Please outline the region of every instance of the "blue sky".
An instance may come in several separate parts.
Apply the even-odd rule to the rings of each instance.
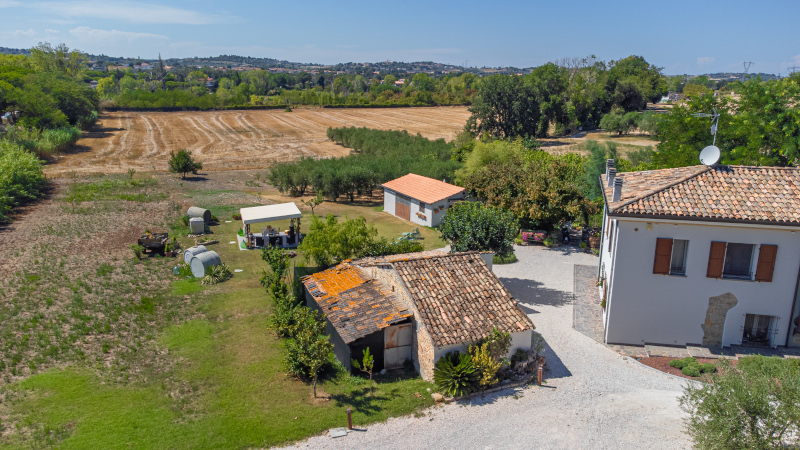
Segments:
[[[89,53],[148,58],[203,56],[230,54],[323,63],[393,60],[402,61],[430,60],[460,65],[532,67],[562,58],[595,55],[602,60],[618,59],[632,54],[643,55],[649,62],[664,68],[665,74],[740,71],[744,60],[756,62],[751,71],[786,74],[790,66],[800,66],[800,0],[742,1],[558,1],[400,1],[366,2],[302,1],[221,1],[217,0],[151,1],[68,1],[0,0],[0,46],[27,48],[39,42],[63,43]]]

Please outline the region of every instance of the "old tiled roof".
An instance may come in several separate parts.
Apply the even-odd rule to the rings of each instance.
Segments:
[[[470,252],[396,261],[393,265],[413,299],[437,347],[476,341],[489,335],[494,327],[507,332],[523,331],[536,328],[500,281],[491,271],[478,252]]]
[[[419,252],[407,253],[373,257],[366,257],[353,261],[353,265],[366,266],[380,264],[391,263],[396,261],[418,259],[436,256],[446,255],[447,253],[439,249],[435,249]]]
[[[800,171],[796,168],[734,166],[718,165],[714,166],[696,166],[672,169],[620,173],[615,176],[623,180],[623,184],[620,201],[612,202],[613,187],[606,187],[606,176],[602,176],[605,198],[610,215],[653,218],[696,220],[800,226]]]
[[[409,174],[383,184],[382,186],[391,190],[426,203],[435,203],[462,192],[463,188],[441,181],[418,175],[409,173]]]
[[[385,289],[379,281],[366,279],[359,269],[345,262],[333,268],[303,278],[303,282],[306,287],[345,343],[349,343],[406,319],[412,315],[400,301],[390,292]]]

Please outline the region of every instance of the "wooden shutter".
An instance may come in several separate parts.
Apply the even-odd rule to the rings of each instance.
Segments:
[[[711,242],[707,273],[707,278],[721,278],[723,271],[726,246],[726,242],[721,242],[715,241]]]
[[[760,247],[759,255],[755,277],[755,281],[770,282],[772,281],[777,251],[777,245],[762,244]]]
[[[657,238],[653,271],[654,274],[661,274],[668,275],[670,270],[673,239],[667,238]]]

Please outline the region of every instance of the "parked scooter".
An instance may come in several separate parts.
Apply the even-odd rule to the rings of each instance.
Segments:
[[[570,243],[570,235],[571,223],[567,223],[562,226],[561,230],[563,238],[563,243],[566,245]]]

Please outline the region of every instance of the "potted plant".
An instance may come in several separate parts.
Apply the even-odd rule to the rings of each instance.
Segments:
[[[579,248],[583,250],[583,251],[587,251],[586,250],[588,246],[586,242],[585,241],[581,241],[579,244]]]
[[[598,230],[594,230],[590,233],[589,240],[589,245],[591,249],[598,249],[600,248],[601,238],[600,233]]]
[[[169,243],[169,242],[165,244],[164,253],[165,257],[172,257],[173,255],[173,249],[171,243]]]
[[[549,248],[553,246],[553,239],[550,237],[545,237],[542,242],[545,246]]]

